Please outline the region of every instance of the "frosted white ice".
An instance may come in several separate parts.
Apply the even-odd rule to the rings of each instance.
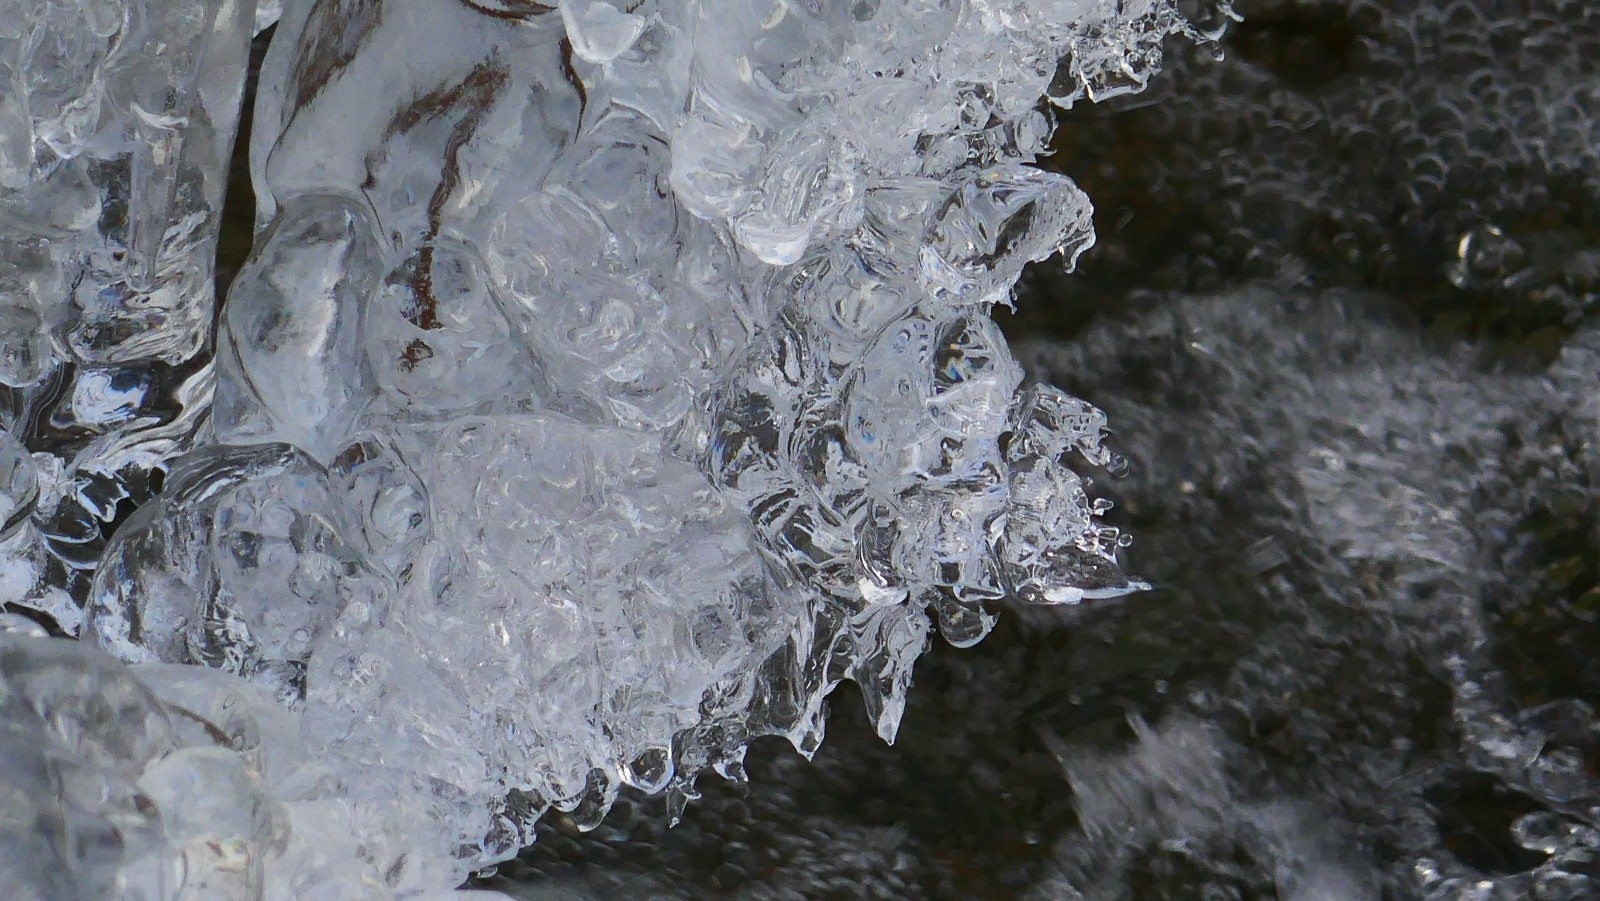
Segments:
[[[93,574],[83,634],[132,666],[15,631],[0,647],[0,696],[7,730],[48,727],[49,745],[3,773],[44,819],[70,808],[67,830],[0,840],[4,867],[34,866],[33,842],[61,863],[35,878],[140,896],[374,897],[446,888],[531,841],[534,821],[551,805],[597,823],[621,783],[689,799],[704,768],[735,776],[749,738],[779,733],[810,754],[823,736],[823,698],[845,677],[857,681],[881,736],[893,740],[931,620],[957,645],[984,637],[999,599],[1067,604],[1134,591],[1083,472],[1111,466],[1101,413],[1047,386],[1028,386],[990,316],[1027,264],[1061,254],[1069,265],[1093,240],[1088,199],[1066,178],[1030,167],[1052,128],[1049,106],[1140,87],[1169,32],[1192,31],[1165,0],[713,2],[289,0],[263,67],[250,147],[260,233],[216,326],[216,357],[166,420],[141,418],[138,360],[177,366],[207,343],[211,228],[248,34],[273,16],[246,3],[11,1],[20,20],[77,55],[17,71],[52,80],[29,113],[0,108],[0,203],[34,203],[78,238],[46,245],[27,316],[9,317],[1,355],[12,383],[72,364],[76,415],[116,439],[95,461],[126,456],[132,429],[167,429],[139,462],[167,470],[165,489],[73,570]],[[0,541],[33,534],[49,500],[93,494],[16,425],[0,450]],[[97,189],[90,128],[62,125],[86,105],[122,130],[125,193]],[[65,626],[75,605],[11,597]],[[168,44],[148,31],[158,14],[176,17]],[[122,833],[122,843],[83,841],[78,828]],[[25,547],[0,572],[7,589],[16,578]],[[205,411],[200,447],[181,449]]]

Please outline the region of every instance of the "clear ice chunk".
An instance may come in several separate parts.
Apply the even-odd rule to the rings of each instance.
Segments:
[[[209,398],[208,356],[214,309],[213,266],[228,161],[238,120],[254,6],[252,0],[5,0],[0,10],[0,251],[0,387],[6,432],[31,451],[52,456],[60,490],[39,493],[18,552],[50,558],[37,580],[10,580],[0,588],[0,601],[56,616],[62,595],[81,605],[103,538],[99,533],[123,500],[135,505],[151,494],[151,475],[192,441]]]
[[[312,195],[287,208],[259,237],[256,251],[236,280],[239,285],[221,316],[216,365],[220,375],[212,407],[212,429],[217,440],[233,444],[279,441],[297,446],[321,461],[329,460],[373,389],[374,376],[364,364],[359,341],[359,321],[367,293],[377,289],[374,271],[380,264],[381,250],[369,218],[356,205],[335,197]]]
[[[382,580],[344,537],[327,473],[301,451],[282,443],[243,447],[209,446],[174,463],[161,498],[140,509],[116,534],[97,573],[88,608],[88,635],[126,660],[200,664],[220,668],[265,684],[288,703],[304,698],[306,660],[337,617],[352,604],[373,605],[382,595]]]

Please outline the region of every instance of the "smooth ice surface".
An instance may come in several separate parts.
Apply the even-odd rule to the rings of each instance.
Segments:
[[[712,2],[655,4],[292,0],[284,5],[263,67],[249,149],[260,231],[213,330],[209,257],[248,37],[275,13],[249,4],[32,0],[4,19],[30,24],[0,38],[56,54],[16,70],[28,90],[1,113],[0,200],[22,211],[6,237],[26,309],[8,318],[0,354],[16,399],[0,461],[8,601],[115,654],[43,640],[18,617],[0,652],[0,699],[54,730],[38,764],[4,771],[42,817],[140,838],[96,843],[57,830],[22,836],[60,859],[53,878],[145,896],[405,894],[449,886],[531,841],[533,822],[552,805],[594,824],[623,783],[689,800],[705,767],[734,777],[750,737],[782,734],[808,755],[823,738],[823,699],[843,678],[857,681],[879,735],[892,741],[931,620],[957,645],[983,638],[1004,595],[1049,606],[1117,596],[1141,587],[1117,568],[1118,532],[1100,523],[1087,474],[1114,466],[1101,413],[1049,386],[1028,387],[990,314],[1029,263],[1061,254],[1069,266],[1093,240],[1088,199],[1067,178],[1030,167],[1051,129],[1051,107],[1141,88],[1169,32],[1203,38],[1165,2]],[[156,467],[166,484],[103,544],[100,525],[141,500]],[[34,861],[20,843],[0,857]]]

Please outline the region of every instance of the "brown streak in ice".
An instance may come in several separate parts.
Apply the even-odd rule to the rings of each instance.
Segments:
[[[487,60],[474,67],[459,85],[434,91],[419,98],[398,113],[387,130],[390,137],[408,132],[426,123],[460,112],[460,118],[451,131],[444,150],[442,176],[429,201],[427,209],[429,227],[418,255],[418,270],[413,281],[420,307],[409,317],[418,328],[429,330],[441,327],[431,276],[434,253],[433,244],[441,229],[444,207],[460,183],[458,158],[461,149],[472,137],[501,89],[509,79],[508,72]]]

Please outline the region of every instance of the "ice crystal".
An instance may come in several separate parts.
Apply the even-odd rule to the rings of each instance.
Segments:
[[[982,639],[1002,597],[1060,605],[1131,592],[1086,474],[1117,462],[1103,447],[1104,416],[1051,387],[1028,387],[990,314],[1031,261],[1075,257],[1093,242],[1088,200],[1068,179],[1030,167],[1052,126],[1049,105],[1137,89],[1172,31],[1203,37],[1165,1],[644,2],[290,0],[279,10],[236,0],[10,0],[0,28],[15,89],[0,110],[0,203],[5,203],[3,379],[12,392],[0,454],[6,602],[95,641],[133,669],[86,649],[48,645],[15,616],[0,652],[0,693],[10,730],[46,727],[48,740],[6,771],[38,820],[69,825],[6,840],[5,867],[58,863],[20,881],[140,895],[417,893],[516,852],[551,805],[596,823],[622,783],[687,799],[707,766],[734,776],[750,737],[781,734],[809,754],[823,737],[823,699],[844,678],[858,682],[880,736],[892,741],[932,617],[957,645]],[[262,73],[249,143],[259,229],[253,252],[214,318],[209,258],[250,33],[279,17]],[[102,526],[149,494],[154,469],[166,484],[103,544]]]

